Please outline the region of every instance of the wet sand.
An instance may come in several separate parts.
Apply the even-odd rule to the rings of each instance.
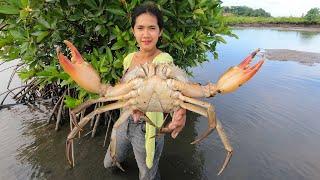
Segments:
[[[316,63],[320,63],[320,53],[309,52],[292,50],[286,49],[265,49],[265,57],[269,60],[288,61],[293,61],[308,65],[312,65]]]

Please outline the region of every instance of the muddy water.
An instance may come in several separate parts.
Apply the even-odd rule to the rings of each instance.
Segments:
[[[0,157],[1,161],[0,166],[0,179],[117,179],[137,179],[138,175],[138,170],[135,163],[133,154],[130,154],[128,160],[124,163],[124,167],[127,171],[124,173],[118,170],[104,170],[102,161],[106,150],[103,146],[104,135],[106,126],[99,129],[97,137],[91,138],[90,134],[75,142],[76,167],[72,169],[68,167],[65,157],[65,141],[67,134],[67,124],[58,132],[54,132],[54,124],[47,125],[47,120],[50,110],[47,105],[42,103],[35,106],[18,105],[8,109],[0,111],[0,115],[1,119],[0,124],[0,145],[1,143]],[[182,134],[186,138],[180,138],[176,141],[168,141],[165,148],[166,153],[164,155],[160,166],[163,178],[184,177],[188,179],[200,179],[202,163],[197,152],[195,147],[189,144],[195,136],[194,127],[191,123]],[[189,117],[198,118],[191,114]],[[175,169],[179,171],[174,173]]]
[[[211,104],[215,104],[217,114],[223,125],[234,148],[234,154],[228,167],[220,177],[215,176],[223,161],[225,153],[222,145],[215,132],[203,142],[194,146],[189,144],[197,135],[206,129],[206,119],[193,113],[188,113],[188,119],[186,127],[176,140],[167,137],[164,151],[160,164],[162,179],[269,179],[305,179],[309,180],[320,179],[320,131],[319,111],[320,99],[320,64],[308,66],[295,62],[266,61],[261,71],[251,81],[236,92],[208,100]],[[123,166],[128,170],[124,173],[118,170],[104,170],[103,165],[103,158],[106,148],[102,147],[106,126],[100,128],[96,137],[86,136],[75,142],[76,168],[70,169],[67,164],[64,153],[67,124],[59,131],[55,133],[53,124],[45,125],[51,109],[44,103],[32,107],[20,105],[7,109],[0,110],[0,179],[138,179],[137,169],[132,153]],[[250,52],[256,48],[277,49],[288,49],[313,52],[319,53],[320,34],[289,31],[281,31],[266,29],[238,29],[234,31],[241,39],[227,38],[228,44],[219,46],[218,50],[220,54],[219,62],[213,60],[193,69],[195,81],[203,83],[216,80],[221,73],[230,66],[236,64]],[[1,75],[1,86],[5,85]]]

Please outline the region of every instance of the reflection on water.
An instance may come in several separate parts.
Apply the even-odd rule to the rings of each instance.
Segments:
[[[168,135],[160,165],[162,179],[266,179],[286,179],[309,180],[320,179],[319,139],[320,135],[319,107],[320,103],[320,65],[310,66],[305,66],[295,62],[266,61],[259,73],[246,85],[240,88],[237,92],[213,98],[207,101],[215,105],[217,114],[234,148],[234,154],[225,172],[218,178],[216,174],[221,166],[225,156],[223,146],[215,131],[199,145],[190,145],[191,141],[199,134],[207,129],[207,119],[193,113],[188,113],[187,124],[182,133],[173,141]],[[64,155],[67,126],[58,132],[54,132],[54,125],[46,125],[46,120],[50,111],[43,105],[38,105],[43,112],[21,105],[8,109],[0,110],[0,172],[0,179],[111,179],[115,180],[130,179],[137,179],[138,171],[132,153],[124,165],[126,173],[116,170],[104,170],[102,162],[106,149],[102,147],[105,130],[105,126],[99,129],[95,138],[87,136],[75,142],[76,168],[70,169],[67,164]],[[250,52],[258,47],[263,48],[285,48],[303,51],[320,52],[315,45],[320,45],[320,35],[312,35],[312,38],[306,39],[300,38],[297,32],[287,32],[262,29],[243,29],[234,31],[240,38],[239,40],[227,38],[228,44],[219,46],[218,50],[220,55],[219,60],[205,63],[201,66],[193,69],[195,81],[203,83],[216,80],[221,73],[231,66],[236,64]]]
[[[300,38],[306,40],[312,40],[313,38],[317,38],[319,36],[319,32],[315,32],[309,31],[311,32],[303,31],[299,31],[301,32],[297,32]]]
[[[240,50],[250,49],[251,50],[259,47],[265,49],[288,49],[301,51],[316,52],[320,52],[319,44],[320,44],[320,32],[291,31],[285,30],[268,29],[250,28],[245,29],[241,28],[242,29],[235,29],[234,32],[239,36],[238,40],[228,38],[228,42],[233,42],[226,45],[231,46],[236,48],[231,48],[232,50],[236,50],[235,54]],[[305,38],[306,33],[307,34],[311,35],[307,38]],[[224,50],[221,52],[225,53]],[[237,54],[240,55],[242,54]]]
[[[10,109],[1,110],[0,115],[1,119],[0,124],[0,142],[1,146],[0,153],[0,179],[84,179],[111,179],[115,180],[134,179],[138,179],[138,171],[133,154],[130,154],[127,161],[123,165],[126,170],[125,174],[119,170],[106,170],[103,166],[103,160],[106,150],[103,146],[104,136],[106,126],[98,129],[96,137],[87,136],[75,141],[76,168],[70,169],[65,158],[65,142],[67,135],[67,124],[58,132],[54,131],[54,124],[46,125],[50,110],[42,104],[38,104],[36,108],[29,106],[18,105]],[[161,172],[163,179],[176,179],[182,177],[186,179],[202,179],[203,155],[199,153],[195,146],[189,143],[194,140],[196,135],[194,127],[194,121],[189,121],[187,127],[177,140],[167,140],[164,151],[160,164]],[[197,119],[196,114],[188,114],[190,118]]]

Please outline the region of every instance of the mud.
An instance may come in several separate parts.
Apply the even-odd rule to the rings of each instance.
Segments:
[[[309,52],[292,50],[286,49],[265,49],[265,55],[266,59],[270,60],[287,61],[293,61],[308,65],[313,65],[316,63],[320,63],[320,53]]]

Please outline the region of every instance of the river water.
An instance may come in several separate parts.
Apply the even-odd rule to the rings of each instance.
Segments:
[[[221,121],[234,149],[234,154],[228,167],[220,177],[216,175],[224,159],[225,153],[220,140],[215,132],[197,146],[188,144],[207,128],[207,122],[205,118],[193,113],[188,112],[187,124],[182,133],[174,141],[167,135],[164,151],[160,162],[160,166],[162,179],[237,179],[241,180],[254,179],[282,179],[313,180],[320,179],[320,119],[320,64],[310,66],[288,61],[284,62],[267,60],[258,74],[247,84],[234,93],[222,95],[206,100],[215,105],[218,117]],[[104,170],[103,165],[103,159],[106,148],[102,148],[105,130],[105,126],[99,129],[95,138],[88,136],[83,137],[75,143],[76,168],[69,169],[65,157],[65,142],[68,126],[64,125],[60,131],[54,131],[54,124],[45,125],[51,110],[44,102],[34,107],[23,105],[14,106],[9,109],[0,109],[0,179],[111,179],[115,180],[130,179],[138,179],[138,171],[132,153],[124,165],[125,173],[118,170]],[[238,35],[240,39],[226,38],[227,44],[218,46],[219,60],[213,60],[211,54],[207,54],[212,60],[192,69],[194,75],[193,80],[201,83],[212,82],[216,81],[220,74],[229,67],[238,63],[249,53],[257,48],[270,49],[289,49],[313,52],[320,52],[320,34],[315,32],[287,31],[248,28],[246,29],[235,29],[234,33]],[[0,73],[1,85],[1,90],[5,89],[8,73],[5,71]]]

